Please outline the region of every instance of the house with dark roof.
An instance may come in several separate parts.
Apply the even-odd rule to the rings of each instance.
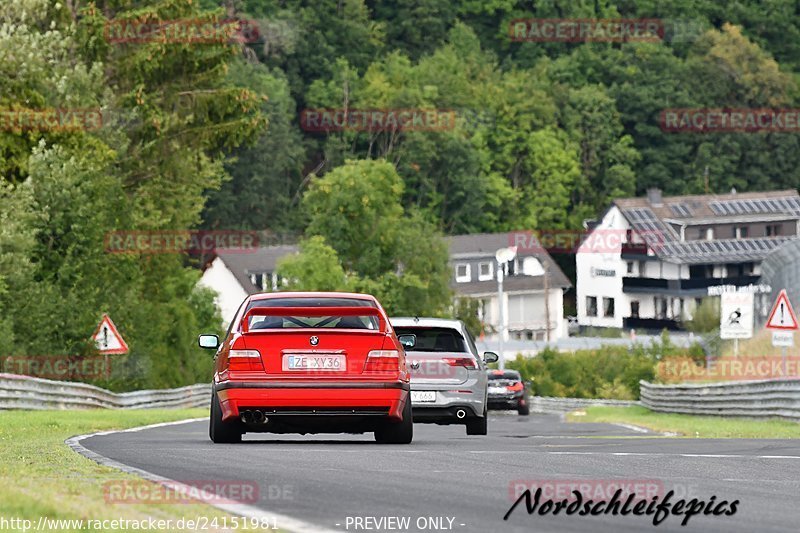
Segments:
[[[507,319],[509,339],[555,340],[564,336],[563,295],[572,285],[547,252],[541,249],[535,252],[520,252],[519,256],[503,266],[505,274],[503,304]],[[295,245],[279,245],[238,252],[218,251],[217,256],[204,271],[199,284],[212,289],[217,293],[216,303],[226,323],[230,322],[246,296],[260,292],[280,290],[281,281],[276,273],[276,266],[279,258],[298,252]],[[451,284],[456,296],[480,299],[479,314],[483,322],[489,326],[486,333],[491,339],[499,329],[499,312],[497,291],[495,251],[509,245],[507,233],[450,236],[445,238],[450,250]]]
[[[576,291],[578,322],[580,326],[653,329],[679,328],[682,321],[691,319],[694,311],[704,298],[728,291],[746,291],[756,293],[756,307],[764,307],[768,290],[759,283],[762,261],[774,250],[800,234],[800,197],[796,190],[664,197],[659,189],[650,189],[645,197],[617,199],[599,219],[588,224],[589,233],[585,241],[608,241],[614,237],[618,245],[614,248],[583,246],[576,255]]]
[[[280,258],[297,252],[298,248],[294,245],[276,245],[238,251],[218,251],[216,257],[204,271],[198,285],[210,288],[217,293],[216,302],[226,325],[230,322],[244,299],[249,295],[267,291],[274,291],[280,289],[280,280],[276,273],[277,262]]]
[[[488,326],[486,334],[488,339],[496,338],[499,331],[499,305],[503,305],[507,326],[507,334],[510,339],[554,341],[566,335],[563,301],[564,293],[572,286],[569,280],[547,252],[542,248],[519,249],[517,257],[506,264],[501,265],[505,272],[503,302],[499,302],[495,252],[510,245],[508,233],[493,233],[451,236],[446,238],[449,248],[452,273],[451,286],[457,297],[467,297],[480,300],[479,317]]]

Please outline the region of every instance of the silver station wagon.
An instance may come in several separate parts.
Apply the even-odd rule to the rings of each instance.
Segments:
[[[406,358],[411,374],[411,396],[414,423],[465,424],[467,435],[487,435],[487,382],[486,363],[497,362],[497,355],[491,352],[480,355],[473,339],[462,321],[433,318],[390,318],[390,322],[406,353]]]

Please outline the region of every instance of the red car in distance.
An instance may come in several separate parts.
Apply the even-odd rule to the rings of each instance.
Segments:
[[[251,295],[242,303],[221,344],[216,335],[200,335],[198,343],[203,348],[216,349],[209,431],[211,440],[216,443],[240,442],[245,432],[292,433],[356,433],[373,432],[378,443],[408,444],[413,438],[409,375],[404,352],[379,302],[372,296],[352,293],[290,292]]]

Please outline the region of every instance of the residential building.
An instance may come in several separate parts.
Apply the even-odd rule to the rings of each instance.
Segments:
[[[522,340],[542,340],[553,341],[566,336],[566,324],[564,318],[563,295],[572,285],[550,255],[542,249],[535,251],[521,249],[515,259],[504,265],[505,272],[503,304],[508,330],[508,338]],[[473,298],[480,300],[479,314],[482,321],[489,326],[485,337],[490,340],[496,339],[500,331],[498,289],[495,254],[497,250],[509,246],[509,233],[493,233],[452,236],[446,238],[449,247],[452,276],[451,285],[457,296]]]
[[[590,223],[585,243],[576,254],[576,291],[578,324],[585,327],[638,328],[646,329],[679,328],[682,322],[689,319],[703,298],[727,291],[750,291],[756,294],[757,308],[764,306],[766,288],[759,283],[762,262],[768,254],[786,242],[797,238],[800,218],[800,197],[795,189],[782,191],[663,197],[659,189],[650,189],[646,197],[618,199],[614,201],[598,221]],[[614,241],[618,246],[596,246],[592,243]]]
[[[226,325],[230,322],[244,299],[249,295],[261,292],[279,290],[280,281],[275,271],[278,259],[297,252],[297,245],[277,245],[258,248],[254,250],[230,252],[220,251],[203,273],[198,285],[210,288],[217,293],[216,302]]]
[[[539,253],[521,252],[517,258],[505,266],[506,270],[504,303],[510,339],[555,340],[565,335],[563,295],[572,285],[549,255],[543,250]],[[216,301],[225,322],[230,322],[244,298],[250,294],[280,289],[280,280],[275,271],[278,258],[298,252],[294,245],[266,246],[247,253],[220,252],[203,274],[199,284],[212,289],[217,293]],[[488,339],[494,339],[499,328],[495,251],[509,245],[507,233],[451,236],[446,238],[449,247],[453,289],[457,296],[480,299],[480,318],[489,326],[486,331]],[[534,275],[522,275],[523,270]]]

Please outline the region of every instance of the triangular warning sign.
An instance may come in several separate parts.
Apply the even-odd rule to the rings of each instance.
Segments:
[[[798,330],[798,322],[785,289],[782,289],[777,298],[766,325],[766,328],[780,330]]]
[[[92,337],[100,354],[124,354],[128,352],[129,348],[108,315],[104,314],[101,321]]]

